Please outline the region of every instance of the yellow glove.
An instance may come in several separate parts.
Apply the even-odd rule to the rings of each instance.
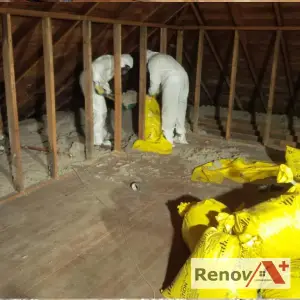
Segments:
[[[97,94],[101,95],[105,94],[105,93],[104,89],[100,86],[99,85],[95,85],[95,89],[97,93]]]

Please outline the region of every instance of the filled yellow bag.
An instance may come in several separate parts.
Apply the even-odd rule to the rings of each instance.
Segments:
[[[161,118],[160,109],[159,105],[157,101],[154,97],[146,96],[145,103],[145,127],[144,140],[138,140],[134,143],[132,148],[140,151],[147,152],[153,152],[161,154],[172,154],[172,144],[168,141],[167,141],[163,135],[161,127]]]
[[[297,261],[291,261],[291,278],[290,285],[291,283],[290,289],[267,289],[261,290],[261,294],[262,298],[267,299],[267,298],[286,299],[300,299],[300,260],[295,260]]]
[[[198,299],[221,298],[227,298],[232,299],[237,297],[240,298],[256,298],[257,294],[257,290],[249,289],[234,290],[228,289],[191,289],[191,258],[237,258],[243,256],[241,247],[237,237],[220,231],[213,227],[209,227],[205,232],[199,241],[191,255],[184,265],[171,285],[166,289],[161,291],[162,295],[167,298],[191,298]]]
[[[225,179],[229,179],[235,182],[239,183],[243,183],[252,182],[256,180],[263,179],[271,177],[276,177],[278,173],[279,166],[272,163],[256,161],[256,162],[251,161],[249,162],[242,158],[238,158],[234,159],[221,159],[217,161],[207,163],[194,169],[192,174],[191,181],[198,181],[216,183],[221,184]]]
[[[201,201],[192,203],[181,203],[178,207],[178,212],[181,217],[183,217],[182,230],[182,235],[184,240],[191,252],[194,250],[196,245],[206,229],[211,226],[216,225],[216,221],[215,217],[218,213],[223,212],[229,212],[228,208],[220,202],[214,199],[209,199]]]
[[[300,149],[298,149],[288,146],[286,146],[286,149],[285,158],[287,166],[290,167],[293,173],[294,179],[296,181],[300,181]]]
[[[260,256],[264,258],[279,258],[283,257],[296,258],[300,258],[300,201],[299,188],[293,185],[285,194],[249,208],[235,213],[231,215],[224,213],[220,213],[216,218],[228,232],[238,235],[239,239],[243,244],[255,239],[256,243],[261,243],[261,251]]]

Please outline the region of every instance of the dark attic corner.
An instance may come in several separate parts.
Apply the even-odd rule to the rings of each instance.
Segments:
[[[194,299],[300,299],[299,259],[300,255],[299,206],[300,151],[299,147],[300,113],[299,99],[300,75],[300,2],[206,1],[99,1],[1,1],[0,6],[1,22],[0,125],[0,298],[62,298],[152,299],[159,298]]]

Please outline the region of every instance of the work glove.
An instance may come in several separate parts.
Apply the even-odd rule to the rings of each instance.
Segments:
[[[99,85],[95,85],[95,89],[97,94],[102,95],[104,95],[106,93],[104,89],[100,86]]]

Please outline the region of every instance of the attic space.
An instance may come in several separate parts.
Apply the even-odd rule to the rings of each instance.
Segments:
[[[300,2],[175,2],[137,1],[79,2],[20,1],[0,3],[2,47],[0,85],[0,248],[0,296],[12,298],[129,298],[162,297],[161,289],[169,286],[190,254],[182,238],[178,209],[179,203],[215,199],[233,211],[246,208],[280,195],[285,187],[277,183],[275,174],[280,164],[287,161],[287,153],[298,152],[300,123]],[[208,163],[214,168],[222,168],[225,159],[241,163],[259,161],[268,171],[260,173],[256,182],[249,182],[243,177],[233,179],[235,172],[215,176],[215,180],[195,172]],[[178,72],[175,77],[170,65]],[[101,77],[104,73],[108,76],[106,81]]]

